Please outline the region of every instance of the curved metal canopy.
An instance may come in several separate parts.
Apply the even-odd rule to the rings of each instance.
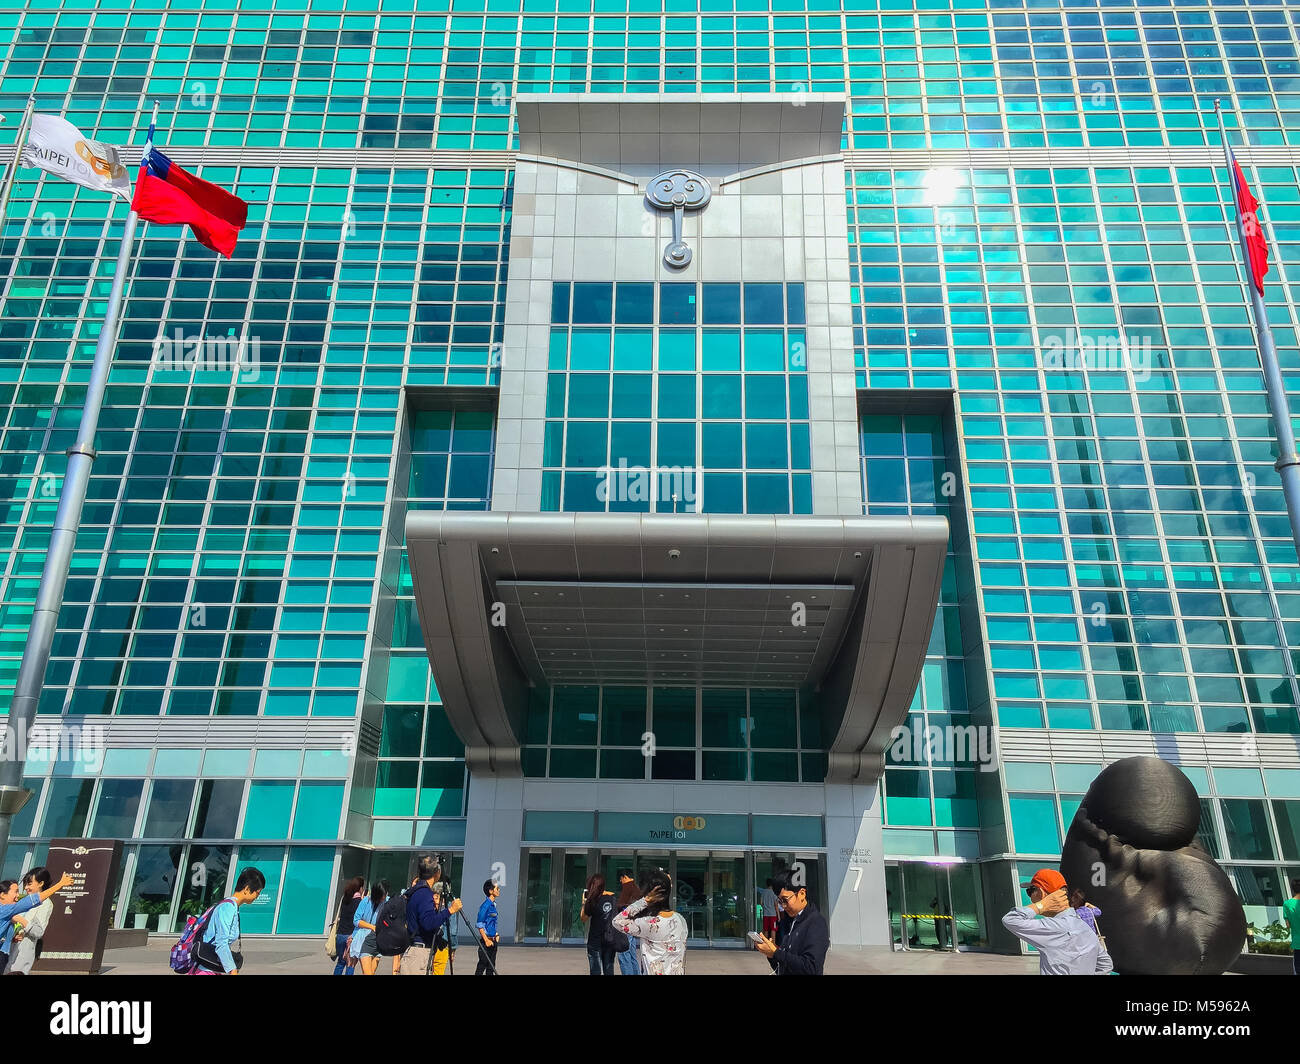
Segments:
[[[949,534],[944,518],[417,512],[407,519],[407,544],[421,624],[431,664],[450,723],[466,745],[468,764],[476,774],[518,775],[529,688],[570,684],[658,686],[757,686],[817,691],[829,756],[828,779],[870,782],[879,777],[891,729],[904,720],[918,682],[935,612]]]

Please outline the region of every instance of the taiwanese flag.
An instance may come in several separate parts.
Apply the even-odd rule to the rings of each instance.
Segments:
[[[1233,153],[1229,149],[1235,198],[1241,227],[1244,233],[1249,260],[1249,268],[1256,288],[1260,295],[1264,294],[1263,279],[1268,270],[1268,250],[1257,214],[1258,203],[1250,191],[1243,173]]]
[[[131,208],[143,219],[162,224],[188,224],[200,243],[230,259],[235,246],[238,232],[247,222],[247,203],[214,184],[201,180],[175,164],[150,144],[143,158]]]

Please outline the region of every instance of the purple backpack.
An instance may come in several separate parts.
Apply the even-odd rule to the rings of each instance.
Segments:
[[[184,931],[178,942],[172,947],[170,955],[170,967],[175,973],[189,975],[197,965],[193,953],[200,937],[204,932],[209,922],[211,915],[217,906],[213,905],[199,918],[189,917]]]

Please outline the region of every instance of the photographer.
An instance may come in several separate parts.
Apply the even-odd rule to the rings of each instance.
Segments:
[[[449,955],[446,926],[452,915],[460,911],[461,901],[451,897],[446,905],[434,889],[441,879],[441,867],[432,856],[422,856],[419,863],[417,876],[419,881],[409,893],[406,906],[407,924],[411,944],[403,955],[401,965],[401,975],[445,974]]]

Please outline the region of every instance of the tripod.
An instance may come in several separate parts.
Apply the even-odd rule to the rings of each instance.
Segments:
[[[449,855],[438,854],[438,861],[441,867],[447,871],[446,876],[434,887],[442,896],[443,904],[448,905],[455,895],[450,882],[450,864]],[[486,952],[478,928],[470,924],[462,908],[457,912],[467,929],[473,936],[479,951],[494,976],[498,974],[493,960]],[[449,948],[448,974],[454,974],[454,963],[451,959],[452,952]],[[448,944],[451,944],[451,928],[449,919],[448,924]]]

